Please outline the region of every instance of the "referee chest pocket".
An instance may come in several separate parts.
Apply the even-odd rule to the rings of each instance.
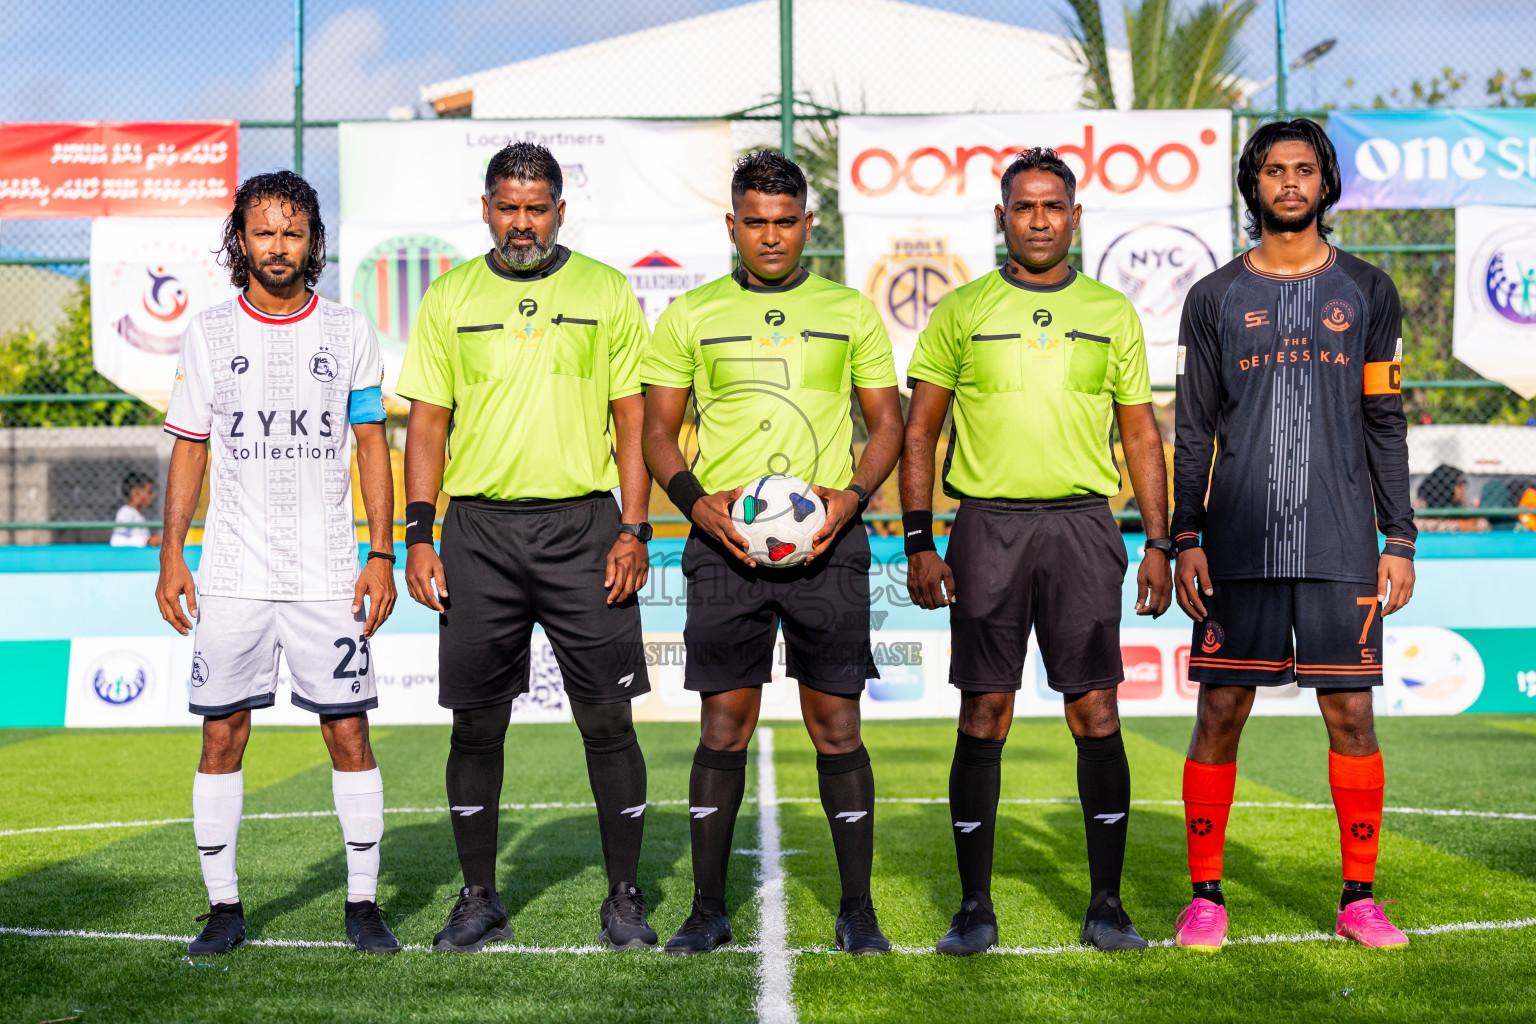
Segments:
[[[1107,374],[1112,339],[1076,331],[1066,333],[1068,358],[1064,388],[1069,391],[1095,395],[1103,392]]]
[[[700,339],[699,348],[711,390],[717,392],[726,387],[755,380],[754,362],[752,358],[752,343],[754,339],[750,336],[728,336],[723,337]]]
[[[815,390],[834,392],[843,390],[844,373],[848,365],[850,340],[848,335],[808,331],[802,331],[802,387]]]
[[[552,373],[588,378],[592,377],[595,363],[599,320],[569,317],[558,313],[551,321],[550,360],[550,369]]]
[[[978,335],[971,336],[973,382],[978,392],[988,393],[1018,392],[1023,388],[1021,334]]]
[[[503,323],[459,326],[455,329],[460,376],[464,384],[469,385],[505,379],[508,372],[507,342]]]

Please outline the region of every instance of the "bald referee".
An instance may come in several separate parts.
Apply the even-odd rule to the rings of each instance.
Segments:
[[[724,889],[735,821],[743,797],[747,756],[782,622],[790,677],[798,681],[803,718],[817,752],[820,797],[832,834],[843,896],[834,929],[838,947],[860,955],[887,951],[869,895],[873,848],[874,780],[860,731],[859,699],[869,678],[878,678],[870,647],[870,546],[860,518],[869,494],[889,476],[900,450],[902,426],[890,341],[872,304],[855,290],[817,277],[799,264],[812,222],[801,168],[779,153],[766,150],[743,159],[734,170],[727,227],[740,259],[738,271],[686,293],[664,311],[641,369],[646,395],[645,454],[652,471],[693,526],[681,560],[687,591],[685,687],[702,695],[701,736],[690,779],[689,801],[695,897],[691,915],[665,948],[674,955],[707,952],[732,939]],[[757,566],[727,511],[747,483],[776,472],[808,481],[826,504],[827,520],[805,565],[789,568]],[[696,414],[700,453],[690,466],[677,443],[691,391]],[[870,434],[860,460],[854,465],[850,406],[857,398]]]
[[[1118,900],[1130,799],[1130,777],[1119,725],[1115,687],[1124,679],[1119,642],[1122,581],[1129,561],[1106,500],[1122,487],[1111,444],[1111,427],[1118,423],[1130,476],[1149,539],[1138,574],[1138,614],[1160,615],[1171,603],[1165,457],[1155,420],[1141,323],[1132,305],[1121,293],[1077,273],[1065,260],[1079,217],[1073,172],[1052,150],[1036,148],[1020,154],[1003,174],[996,217],[1010,256],[1003,268],[950,292],[936,306],[907,370],[913,389],[900,468],[910,594],[921,608],[949,607],[952,634],[951,683],[963,692],[949,794],[962,893],[960,910],[936,950],[955,956],[981,952],[998,942],[990,888],[1002,748],[1009,731],[1032,627],[1051,688],[1064,695],[1066,719],[1078,749],[1077,779],[1085,823],[1091,893],[1080,940],[1105,951],[1147,948]],[[931,513],[936,440],[953,399],[954,422],[944,466],[943,490],[960,501],[945,560],[935,552]]]
[[[654,946],[637,877],[646,799],[646,767],[632,723],[630,699],[648,691],[636,592],[647,579],[649,477],[639,447],[643,410],[638,368],[648,332],[636,299],[622,274],[557,244],[565,209],[560,165],[545,147],[519,141],[494,154],[487,168],[482,209],[494,247],[433,281],[414,323],[397,393],[412,401],[405,457],[409,593],[440,614],[439,704],[454,710],[446,788],[464,886],[433,948],[468,952],[512,936],[494,881],[504,742],[513,698],[529,689],[531,628],[541,624],[553,648],[585,749],[610,889],[599,910],[601,942],[616,949]],[[434,503],[440,488],[452,496],[443,526],[441,559],[433,547]],[[609,492],[621,487],[623,514]],[[443,468],[451,426],[452,457]]]

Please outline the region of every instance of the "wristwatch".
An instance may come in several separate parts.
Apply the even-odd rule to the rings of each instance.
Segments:
[[[649,522],[643,522],[638,524],[621,523],[618,533],[631,535],[643,543],[648,543],[653,537],[653,528]]]
[[[1174,545],[1172,540],[1168,538],[1156,538],[1147,540],[1144,545],[1145,549],[1160,551],[1165,554],[1168,558],[1172,559],[1174,551]]]
[[[855,483],[850,483],[845,489],[853,492],[858,500],[858,512],[861,514],[865,511],[871,499],[869,494],[862,486]]]

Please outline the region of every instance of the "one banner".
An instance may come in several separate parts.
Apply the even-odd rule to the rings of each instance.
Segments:
[[[971,215],[901,216],[850,214],[844,216],[845,280],[851,286],[859,288],[878,308],[892,340],[898,381],[906,389],[906,372],[920,332],[926,327],[931,310],[945,294],[996,267],[994,229],[990,217]]]
[[[495,152],[512,141],[534,141],[549,147],[561,163],[567,209],[560,242],[627,274],[652,324],[672,298],[730,270],[730,248],[722,219],[729,209],[730,139],[728,122],[578,121],[438,121],[343,124],[340,129],[341,209],[340,266],[346,300],[369,316],[380,338],[386,366],[386,390],[393,392],[415,310],[431,281],[455,264],[485,255],[492,243],[482,213],[485,169]]]
[[[1232,226],[1230,206],[1211,210],[1183,212],[1174,223],[1155,213],[1109,210],[1085,213],[1081,227],[1082,266],[1085,273],[1121,291],[1133,302],[1142,322],[1153,384],[1175,384],[1177,338],[1184,299],[1194,283],[1230,260],[1232,253]]]
[[[1456,209],[1455,300],[1453,310],[1453,355],[1488,379],[1500,381],[1526,399],[1536,395],[1536,209],[1503,207],[1466,206]]]
[[[1327,129],[1338,153],[1342,185],[1339,209],[1444,208],[1475,204],[1536,206],[1536,109],[1483,109],[1477,110],[1370,111],[1330,112]]]
[[[209,306],[236,295],[226,269],[214,262],[224,222],[222,218],[104,217],[93,221],[91,242],[92,326],[94,368],[122,389],[163,410],[167,407],[175,376],[182,335],[191,318]]]
[[[227,216],[237,181],[238,155],[238,121],[204,121],[200,122],[88,122],[0,124],[0,217],[35,218],[85,218],[109,216]]]
[[[1230,111],[1091,111],[1027,114],[972,114],[913,117],[841,117],[839,149],[840,209],[847,213],[988,214],[998,201],[1000,176],[1015,153],[1030,146],[1054,146],[1078,176],[1078,200],[1086,209],[1203,210],[1230,204]]]

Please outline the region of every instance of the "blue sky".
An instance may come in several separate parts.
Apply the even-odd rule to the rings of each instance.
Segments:
[[[292,0],[247,0],[239,5],[211,0],[54,0],[49,4],[8,2],[0,26],[0,66],[6,67],[6,88],[0,91],[0,120],[233,118],[286,120],[292,116]],[[741,3],[731,0],[306,0],[306,114],[312,118],[382,117],[392,105],[416,104],[419,85]],[[1289,0],[1289,45],[1293,56],[1326,37],[1340,40],[1333,52],[1291,78],[1291,107],[1367,103],[1377,94],[1434,74],[1446,64],[1472,74],[1467,104],[1479,104],[1481,85],[1493,68],[1536,64],[1536,1],[1524,0]],[[1063,31],[1066,0],[923,0],[927,5],[1053,32]],[[1274,72],[1274,0],[1262,0],[1243,36],[1246,76],[1260,81]],[[76,228],[0,223],[0,241],[53,254],[84,252]],[[242,132],[241,175],[288,164],[292,137],[282,131]],[[308,132],[306,169],[330,204],[335,196],[335,132]],[[743,40],[739,52],[700,54],[700,60],[777,59],[777,39]],[[1105,26],[1112,45],[1123,45],[1125,34],[1120,1],[1105,0]],[[935,67],[961,66],[963,54],[936,54]],[[875,24],[859,45],[878,47],[881,25]],[[1272,89],[1256,102],[1274,103]]]

